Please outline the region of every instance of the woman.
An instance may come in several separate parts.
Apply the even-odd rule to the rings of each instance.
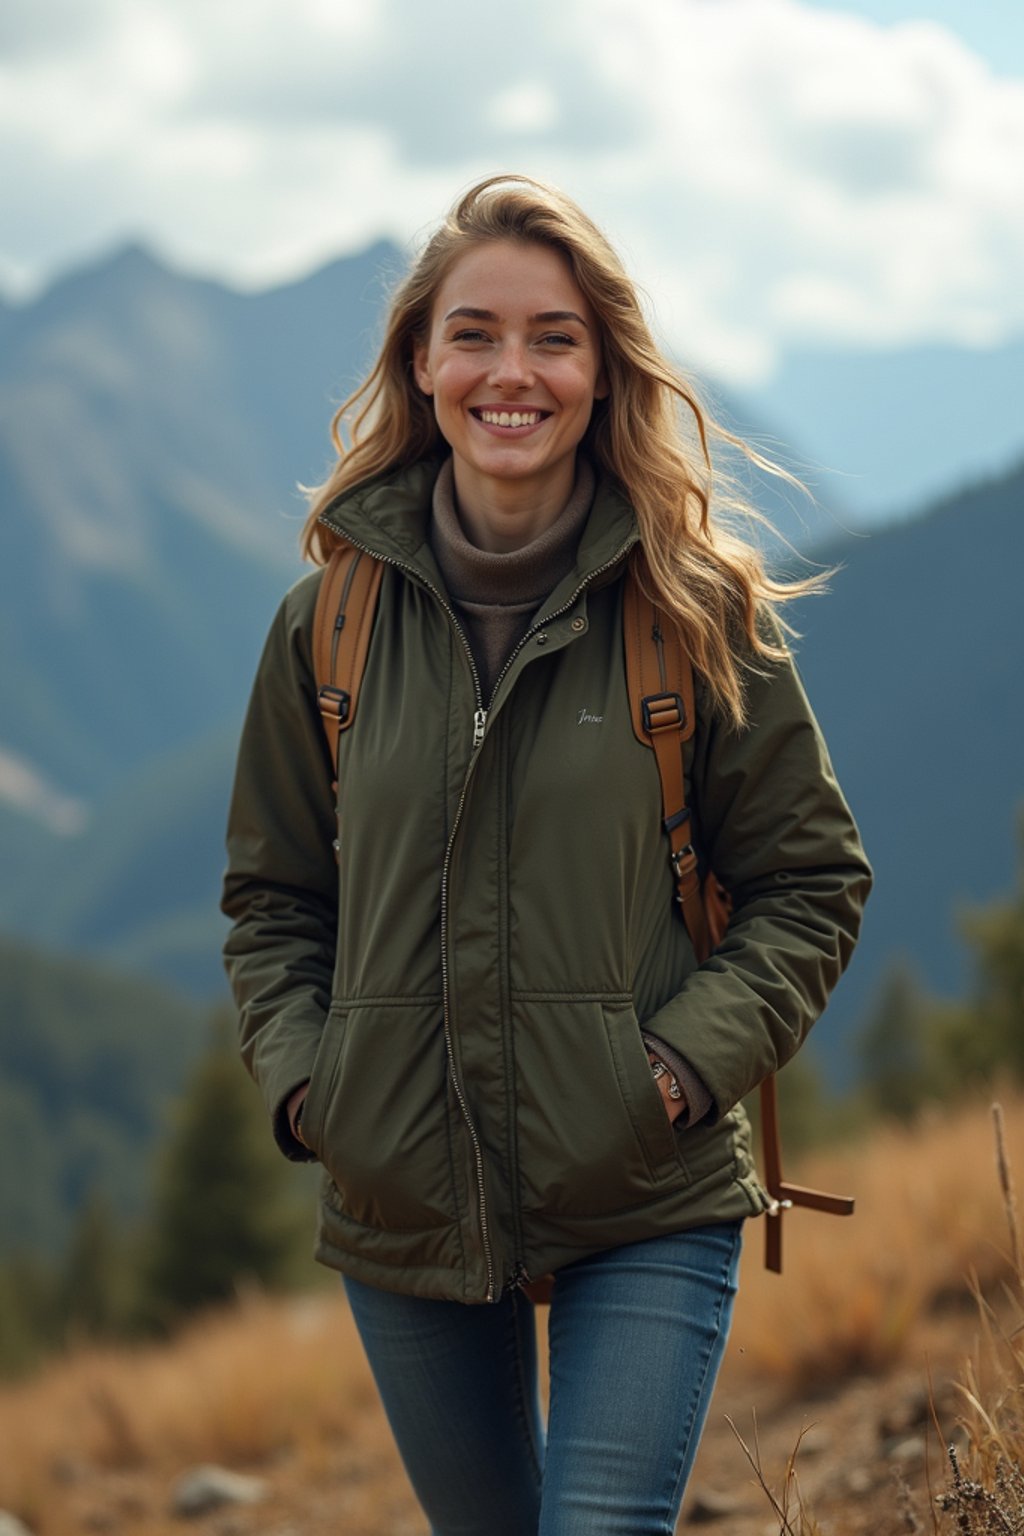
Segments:
[[[729,1329],[742,1222],[766,1209],[739,1100],[796,1050],[850,956],[871,874],[772,612],[797,591],[769,578],[755,549],[721,525],[706,451],[711,422],[653,342],[630,282],[603,236],[567,197],[523,177],[484,180],[457,204],[394,295],[378,364],[334,422],[339,464],[313,500],[303,550],[320,562],[343,537],[386,563],[357,719],[340,748],[336,805],[312,672],[310,633],[320,572],[288,593],[266,644],[243,736],[231,814],[224,909],[234,921],[225,956],[240,1010],[243,1056],[263,1090],[282,1151],[324,1164],[317,1257],[340,1270],[404,1462],[436,1536],[672,1531]],[[726,939],[702,966],[673,907],[656,763],[631,730],[622,641],[623,580],[630,565],[683,634],[697,672],[697,729],[685,765],[703,851],[735,903]],[[552,1273],[549,1416],[541,1428],[530,1280]],[[338,424],[356,406],[349,448]]]

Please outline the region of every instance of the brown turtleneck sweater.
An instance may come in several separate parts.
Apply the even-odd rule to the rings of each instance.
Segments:
[[[595,483],[593,468],[585,459],[578,459],[576,480],[571,497],[556,521],[539,537],[519,549],[501,554],[483,550],[468,540],[456,507],[452,458],[446,460],[435,483],[430,539],[440,570],[465,626],[480,676],[485,704],[489,700],[499,673],[541,604],[573,567],[579,540],[589,514]]]
[[[456,504],[452,458],[446,459],[435,482],[429,541],[450,595],[463,623],[478,670],[484,702],[488,703],[502,669],[542,603],[574,566],[577,548],[590,511],[595,485],[594,469],[586,459],[578,455],[574,490],[558,519],[543,534],[520,549],[500,554],[482,550],[468,540]],[[680,1124],[693,1123],[702,1118],[712,1103],[707,1088],[685,1059],[657,1037],[644,1032],[643,1037],[648,1050],[660,1057],[679,1082],[687,1106],[679,1117]]]

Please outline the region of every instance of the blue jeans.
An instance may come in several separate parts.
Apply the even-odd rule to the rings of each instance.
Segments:
[[[402,1460],[435,1536],[664,1536],[674,1529],[727,1338],[736,1286],[741,1222],[704,1227],[615,1248],[571,1264],[557,1273],[549,1320],[550,1398],[546,1436],[540,1410],[533,1305],[518,1291],[504,1294],[498,1304],[473,1306],[400,1295],[345,1278],[346,1291]]]

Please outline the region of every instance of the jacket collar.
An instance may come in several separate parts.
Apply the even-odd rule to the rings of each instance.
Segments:
[[[344,492],[322,514],[324,524],[381,559],[397,563],[435,586],[440,575],[428,540],[433,487],[443,459],[431,457],[366,481]],[[623,557],[639,537],[635,514],[621,486],[598,467],[593,505],[579,543],[574,574],[578,585]]]

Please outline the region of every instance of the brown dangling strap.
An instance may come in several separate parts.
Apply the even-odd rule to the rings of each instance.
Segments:
[[[336,778],[340,733],[352,726],[377,606],[377,600],[384,567],[382,562],[346,543],[335,548],[327,564],[316,605],[312,639],[313,665],[317,688],[317,701],[321,712]]]
[[[628,689],[634,730],[639,741],[654,749],[662,792],[663,825],[670,842],[670,860],[677,888],[676,898],[699,964],[706,960],[725,936],[731,909],[730,897],[710,871],[701,885],[695,846],[696,835],[690,811],[685,802],[684,745],[695,729],[693,671],[678,629],[642,591],[632,566],[624,583],[623,625]],[[781,1274],[782,1262],[782,1211],[796,1205],[840,1215],[853,1214],[853,1198],[828,1194],[787,1183],[782,1177],[776,1079],[774,1073],[760,1084],[760,1098],[765,1185],[772,1202],[766,1215],[765,1267]]]

